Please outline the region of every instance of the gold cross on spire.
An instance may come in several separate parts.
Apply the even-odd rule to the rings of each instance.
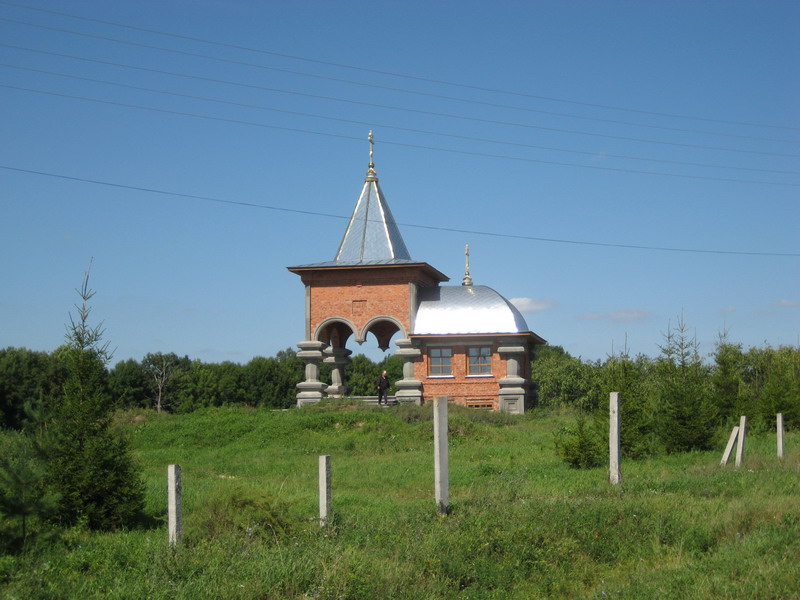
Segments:
[[[369,168],[374,169],[373,155],[374,145],[373,131],[371,129],[369,132],[368,138],[370,146],[369,157],[370,155]]]
[[[465,248],[466,266],[466,271],[465,276],[462,281],[462,286],[472,286],[473,284],[472,279],[470,275],[469,268],[470,270],[469,263],[469,245],[467,244]]]

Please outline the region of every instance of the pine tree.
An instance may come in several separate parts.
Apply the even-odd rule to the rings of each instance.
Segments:
[[[143,507],[143,485],[125,440],[111,429],[112,403],[107,391],[107,377],[105,365],[110,358],[107,344],[101,345],[103,331],[101,325],[91,328],[88,323],[90,310],[87,303],[95,293],[88,288],[88,270],[78,291],[81,301],[76,307],[79,311],[77,320],[71,314],[66,337],[67,345],[60,350],[69,372],[62,396],[53,408],[52,431],[54,440],[48,455],[48,470],[52,488],[61,497],[56,520],[65,525],[84,524],[93,529],[114,529],[132,525]]]
[[[700,358],[697,340],[690,335],[681,315],[675,330],[670,327],[665,335],[665,344],[660,347],[662,354],[657,363],[659,378],[659,411],[660,437],[668,453],[710,449],[715,433],[716,411],[710,399],[707,369]]]
[[[719,337],[714,353],[715,365],[711,380],[713,388],[712,394],[714,403],[718,412],[719,419],[723,422],[727,421],[729,427],[738,422],[740,415],[748,414],[745,397],[742,393],[743,384],[742,373],[743,354],[741,345],[729,342],[727,332],[722,332]]]
[[[20,432],[8,431],[0,440],[0,498],[0,512],[6,525],[18,524],[18,530],[5,531],[3,536],[7,544],[25,550],[33,530],[32,523],[40,523],[55,512],[59,498],[46,490],[46,464],[43,459],[37,434],[26,435]]]
[[[641,458],[648,455],[656,454],[659,446],[655,429],[653,401],[648,388],[651,365],[650,359],[641,355],[632,360],[626,347],[621,354],[615,354],[608,358],[602,369],[604,398],[608,398],[610,392],[620,392],[620,407],[621,429],[620,438],[622,455],[626,458]],[[607,440],[608,422],[608,411],[606,406],[598,413],[603,416],[603,431]]]
[[[785,426],[790,429],[797,429],[800,425],[800,351],[791,347],[786,346],[775,349],[767,348],[770,357],[763,386],[757,404],[757,413],[764,424],[770,427],[774,424],[777,412],[783,414]]]

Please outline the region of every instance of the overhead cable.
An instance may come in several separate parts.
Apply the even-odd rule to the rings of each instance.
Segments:
[[[551,243],[640,250],[691,253],[772,257],[800,257],[800,252],[790,253],[737,251],[705,249],[668,247],[597,242],[552,238],[485,231],[464,229],[459,228],[398,222],[398,225],[405,227],[504,238]],[[349,216],[326,213],[212,197],[186,193],[175,192],[140,186],[130,185],[21,168],[0,164],[0,169],[22,173],[97,185],[189,199],[200,200],[230,205],[338,219],[339,220],[349,220]]]
[[[382,143],[395,146],[472,156],[534,163],[595,170],[655,176],[739,183],[799,187],[798,183],[716,177],[708,176],[638,170],[625,168],[571,163],[507,155],[478,152],[424,145],[410,144],[382,139]],[[227,118],[145,106],[73,95],[4,84],[0,84],[2,88],[72,99],[107,105],[188,117],[192,118],[273,129],[343,139],[362,141],[361,138],[306,129],[288,127],[237,119]]]
[[[140,86],[45,70],[0,63],[0,67],[8,68],[119,87],[164,95],[244,108],[267,111],[345,123],[356,124],[385,129],[445,137],[455,139],[525,148],[576,154],[595,157],[612,158],[684,166],[779,174],[800,175],[800,172],[771,169],[702,163],[616,154],[604,152],[568,149],[471,136],[405,127],[383,123],[343,118],[266,106],[238,102]]]
[[[136,26],[36,7],[4,0],[0,0],[1,4],[92,22],[194,42],[223,47],[317,64],[417,81],[485,92],[496,93],[519,97],[597,108],[655,116],[723,124],[787,130],[800,131],[800,127],[719,119],[682,114],[662,112],[581,101],[533,94],[419,76],[323,60],[234,44]]]
[[[349,104],[400,111],[488,124],[530,129],[559,133],[652,144],[676,147],[729,152],[743,154],[796,158],[800,158],[800,154],[769,152],[726,147],[684,143],[591,132],[535,125],[524,123],[474,117],[381,104],[283,89],[228,81],[223,81],[142,67],[104,61],[97,59],[91,59],[66,55],[0,43],[0,46],[15,48],[46,54],[53,54],[75,59],[150,72],[154,72],[193,79],[221,82],[256,89],[310,98],[335,101]]]

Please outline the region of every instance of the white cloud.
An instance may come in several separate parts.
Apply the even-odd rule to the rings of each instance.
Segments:
[[[650,312],[642,310],[623,309],[604,314],[591,313],[580,315],[577,318],[581,320],[609,320],[617,322],[627,322],[625,323],[643,321],[650,316]]]
[[[796,307],[800,306],[800,301],[795,301],[786,299],[782,299],[777,302],[776,301],[776,306],[783,307]]]
[[[550,299],[518,298],[510,298],[509,300],[516,308],[522,312],[532,313],[551,309],[555,306],[555,302]]]
[[[607,316],[613,321],[620,322],[637,322],[645,320],[649,316],[649,312],[642,310],[623,309],[611,313]]]
[[[724,314],[729,314],[734,312],[737,310],[735,306],[730,306],[723,309],[722,309],[721,313]]]

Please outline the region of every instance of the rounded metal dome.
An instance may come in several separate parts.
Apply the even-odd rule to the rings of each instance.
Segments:
[[[440,286],[419,289],[419,303],[414,326],[414,335],[483,334],[501,334],[522,333],[530,331],[521,313],[505,298],[493,289],[486,286]]]

